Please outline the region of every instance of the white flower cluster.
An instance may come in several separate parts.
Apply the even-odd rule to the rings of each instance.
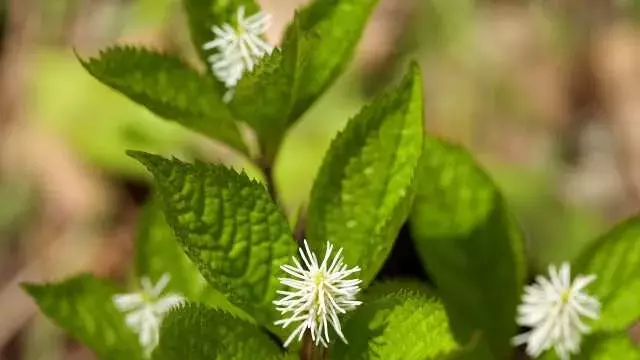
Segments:
[[[563,263],[559,270],[552,264],[549,268],[549,278],[538,276],[535,283],[526,287],[522,299],[522,303],[518,308],[518,314],[517,323],[522,326],[530,327],[531,330],[512,338],[515,346],[526,344],[526,353],[535,359],[550,348],[554,348],[559,357],[563,360],[569,359],[571,354],[579,354],[582,334],[590,332],[589,327],[582,321],[581,316],[596,320],[599,316],[600,304],[597,299],[589,295],[584,291],[585,287],[597,278],[593,275],[585,276],[579,275],[572,282],[569,263]]]
[[[219,26],[213,26],[211,31],[215,34],[215,39],[204,44],[203,50],[216,50],[215,54],[211,55],[208,59],[213,73],[220,81],[224,83],[228,90],[224,97],[225,102],[230,101],[233,95],[233,90],[246,71],[252,71],[256,63],[263,57],[273,51],[273,47],[261,38],[271,25],[271,15],[261,12],[245,18],[245,7],[240,6],[237,13],[237,30],[228,23]]]
[[[118,294],[113,296],[113,302],[118,309],[126,314],[125,319],[127,326],[139,336],[139,342],[148,357],[159,342],[159,332],[162,320],[167,311],[176,306],[182,304],[185,300],[181,295],[173,293],[169,293],[162,296],[163,292],[170,280],[169,274],[164,274],[155,286],[153,285],[148,277],[142,277],[141,282],[142,290],[139,292],[124,294]]]
[[[320,344],[327,348],[329,341],[329,325],[331,325],[337,334],[345,343],[347,342],[342,332],[338,316],[362,304],[354,298],[360,290],[361,279],[347,279],[353,274],[360,271],[359,267],[348,268],[343,262],[341,247],[331,261],[333,246],[328,243],[323,261],[319,264],[316,256],[310,249],[305,239],[304,249],[299,249],[302,265],[295,257],[291,258],[296,266],[284,265],[280,268],[292,277],[280,279],[280,283],[291,289],[287,291],[278,291],[282,298],[274,302],[278,311],[287,317],[274,323],[285,328],[294,322],[299,323],[285,342],[285,348],[296,338],[300,341],[308,328],[312,338],[316,345]]]

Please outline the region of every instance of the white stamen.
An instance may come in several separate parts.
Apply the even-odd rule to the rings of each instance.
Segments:
[[[549,279],[541,276],[536,277],[536,283],[525,287],[525,292],[522,297],[522,303],[518,308],[518,316],[516,320],[519,325],[532,328],[527,332],[516,336],[511,340],[514,345],[527,344],[526,351],[529,356],[536,358],[549,348],[554,348],[559,357],[563,360],[569,359],[570,355],[579,353],[582,334],[587,333],[591,330],[582,321],[580,316],[596,320],[599,316],[600,306],[599,301],[582,290],[597,277],[593,275],[587,276],[580,275],[571,283],[569,263],[563,263],[559,270],[553,264],[549,268]]]
[[[294,257],[293,262],[296,266],[286,265],[280,266],[283,271],[292,276],[292,278],[280,278],[280,283],[288,287],[291,291],[276,291],[283,297],[273,302],[279,312],[286,317],[274,323],[285,328],[295,322],[300,322],[285,342],[285,348],[295,339],[301,340],[306,330],[309,329],[312,339],[315,343],[327,347],[330,341],[329,334],[329,324],[343,341],[347,342],[341,328],[338,313],[343,314],[362,303],[354,298],[360,290],[359,285],[362,281],[358,279],[345,279],[350,275],[360,271],[359,266],[349,269],[343,264],[342,249],[338,250],[332,260],[333,245],[328,242],[325,255],[320,265],[316,256],[310,249],[305,239],[303,248],[299,249],[300,257],[304,266]]]
[[[272,46],[261,38],[271,25],[271,15],[260,12],[245,18],[245,6],[239,6],[237,13],[237,30],[227,23],[220,26],[213,26],[212,31],[216,38],[206,43],[201,47],[205,50],[217,50],[217,53],[208,58],[214,76],[224,83],[228,90],[223,99],[227,103],[233,98],[233,90],[246,71],[252,71],[258,61],[274,50]]]

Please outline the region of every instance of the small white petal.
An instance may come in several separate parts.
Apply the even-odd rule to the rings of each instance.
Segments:
[[[589,276],[578,276],[574,281],[573,287],[574,291],[580,291],[597,279],[595,275],[591,275]]]
[[[114,304],[119,310],[124,312],[132,310],[144,304],[144,300],[142,295],[137,293],[130,294],[118,294],[113,296],[113,300]]]
[[[149,293],[153,296],[156,297],[160,295],[164,290],[168,284],[171,278],[169,273],[164,273],[153,288],[153,290]]]
[[[128,313],[125,317],[125,323],[132,329],[136,332],[138,332],[142,327],[144,323],[144,318],[146,314],[144,310],[140,310]]]
[[[139,332],[139,341],[145,351],[146,355],[150,355],[154,348],[158,345],[159,341],[159,333],[160,323],[153,317],[151,316],[147,318]]]
[[[208,42],[204,44],[202,48],[205,50],[211,50],[222,47],[226,47],[229,41],[227,39],[219,38],[215,38],[217,39]]]
[[[141,278],[141,284],[143,292],[149,294],[153,292],[153,285],[149,277],[145,276]]]
[[[570,269],[570,265],[566,262],[561,265],[561,267],[559,275],[561,281],[562,287],[566,289],[567,288],[571,286]]]

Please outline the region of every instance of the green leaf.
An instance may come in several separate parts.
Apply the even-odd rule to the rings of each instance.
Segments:
[[[389,254],[398,231],[408,215],[414,191],[414,175],[421,155],[423,132],[422,84],[418,68],[414,65],[397,89],[376,99],[373,104],[363,109],[334,140],[323,162],[313,188],[309,207],[308,236],[310,243],[317,251],[328,241],[344,248],[346,264],[360,266],[363,270],[360,276],[366,282],[370,281],[376,274]]]
[[[392,282],[382,285],[374,285],[363,298],[363,304],[355,310],[344,324],[344,332],[349,344],[336,340],[331,359],[385,359],[420,360],[439,359],[456,351],[458,347],[452,336],[444,308],[437,300],[429,296],[426,289],[417,283],[405,288],[405,284]]]
[[[140,152],[128,153],[147,167],[154,177],[157,191],[161,198],[166,219],[189,257],[212,286],[221,291],[231,303],[241,308],[263,325],[271,325],[277,314],[272,305],[279,284],[276,275],[280,271],[279,267],[295,255],[297,248],[286,219],[272,201],[263,185],[248,178],[244,173],[240,174],[223,166],[200,163],[190,164]]]
[[[93,350],[103,360],[144,359],[143,353],[138,341],[138,337],[126,326],[123,314],[117,310],[112,301],[112,296],[117,293],[114,287],[89,275],[82,275],[57,284],[25,284],[24,288],[34,299],[42,311],[46,315],[67,331],[75,338]]]
[[[254,325],[234,317],[227,313],[214,310],[201,305],[186,305],[186,306],[172,310],[165,319],[162,326],[159,345],[153,354],[153,360],[174,360],[178,359],[193,360],[209,360],[222,359],[226,360],[283,359],[284,356],[279,347],[267,334]]]
[[[229,23],[233,26],[237,26],[237,12],[240,6],[245,6],[245,16],[253,15],[261,9],[255,0],[182,0],[183,5],[188,19],[188,23],[193,44],[197,52],[204,64],[209,68],[208,57],[215,52],[203,50],[203,45],[216,37],[212,31],[212,26],[220,26],[225,23]],[[223,84],[215,80],[217,88],[220,94],[224,94],[226,90]],[[213,75],[209,76],[214,79]],[[212,72],[208,71],[209,75]]]
[[[178,242],[172,230],[166,222],[159,206],[155,199],[147,204],[142,211],[136,242],[136,262],[137,272],[140,277],[147,276],[155,283],[166,273],[171,274],[171,280],[167,286],[168,291],[180,293],[191,301],[204,303],[214,308],[228,312],[250,322],[254,321],[251,317],[229,302],[221,293],[210,286],[199,271],[195,264],[189,259]]]
[[[628,333],[625,331],[610,333],[604,333],[600,332],[589,335],[582,339],[581,352],[570,357],[573,360],[640,360],[640,347],[631,340]],[[539,357],[543,360],[559,360],[560,358],[552,348]]]
[[[577,258],[574,268],[575,274],[594,274],[598,278],[586,289],[589,293],[597,297],[602,303],[601,316],[592,326],[596,330],[615,331],[625,329],[640,318],[640,303],[638,296],[640,292],[640,237],[640,217],[634,217],[623,222],[598,239]]]
[[[304,61],[302,57],[305,44],[301,34],[293,32],[283,40],[283,50],[275,49],[272,54],[265,56],[256,66],[252,72],[244,75],[234,90],[234,96],[230,106],[236,117],[245,121],[255,130],[261,147],[262,155],[268,163],[273,163],[278,148],[286,130],[289,116],[295,96],[295,92],[300,80],[298,75]],[[293,24],[298,23],[295,18]]]
[[[378,0],[317,0],[308,5],[297,14],[285,33],[282,48],[262,60],[252,73],[245,74],[237,86],[231,106],[237,116],[251,125],[257,132],[265,156],[270,162],[274,157],[284,133],[335,81],[349,64],[367,21],[376,5]]]
[[[477,335],[481,339],[472,357],[476,359],[490,358],[507,359],[511,350],[509,343],[516,330],[515,318],[524,276],[523,237],[513,218],[508,212],[503,198],[492,181],[464,149],[427,135],[423,155],[418,172],[418,186],[410,223],[415,244],[426,269],[433,279],[444,302],[455,334],[460,343],[467,343]]]
[[[289,120],[290,124],[306,111],[317,99],[343,72],[352,59],[367,22],[379,0],[317,0],[312,2],[299,12],[299,21],[298,30],[291,26],[287,29],[287,34],[293,31],[300,31],[306,35],[306,49],[305,59],[296,93],[296,100]]]
[[[142,105],[160,117],[174,121],[188,128],[220,141],[244,153],[247,151],[233,117],[221,98],[221,93],[217,91],[213,80],[200,74],[176,57],[141,48],[127,47],[114,47],[101,52],[98,57],[86,60],[80,59],[81,63],[89,73],[101,82],[123,94],[132,100]]]
[[[622,359],[629,360],[640,360],[640,348],[638,344],[634,344],[626,331],[609,334],[605,334],[601,333],[592,335],[584,339],[585,343],[580,355],[573,357],[578,360],[582,359],[587,360],[618,360]]]

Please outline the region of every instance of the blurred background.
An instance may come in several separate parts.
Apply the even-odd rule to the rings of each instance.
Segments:
[[[468,146],[503,189],[526,234],[531,273],[543,269],[546,264],[570,258],[608,227],[640,208],[640,0],[382,0],[351,67],[338,82],[289,133],[278,159],[275,178],[287,210],[293,214],[306,199],[315,173],[333,136],[364,103],[398,78],[411,58],[420,61],[424,73],[427,130]],[[91,78],[78,63],[73,49],[84,58],[111,44],[136,44],[177,53],[197,63],[178,0],[0,0],[0,281],[0,359],[93,359],[92,355],[47,322],[17,284],[24,281],[46,281],[85,271],[123,280],[131,269],[132,244],[138,211],[148,192],[146,172],[123,153],[127,149],[140,149],[162,154],[187,154],[240,167],[248,164],[232,151],[157,117]],[[295,9],[305,0],[262,0],[263,8],[275,16],[269,39],[276,44]]]

